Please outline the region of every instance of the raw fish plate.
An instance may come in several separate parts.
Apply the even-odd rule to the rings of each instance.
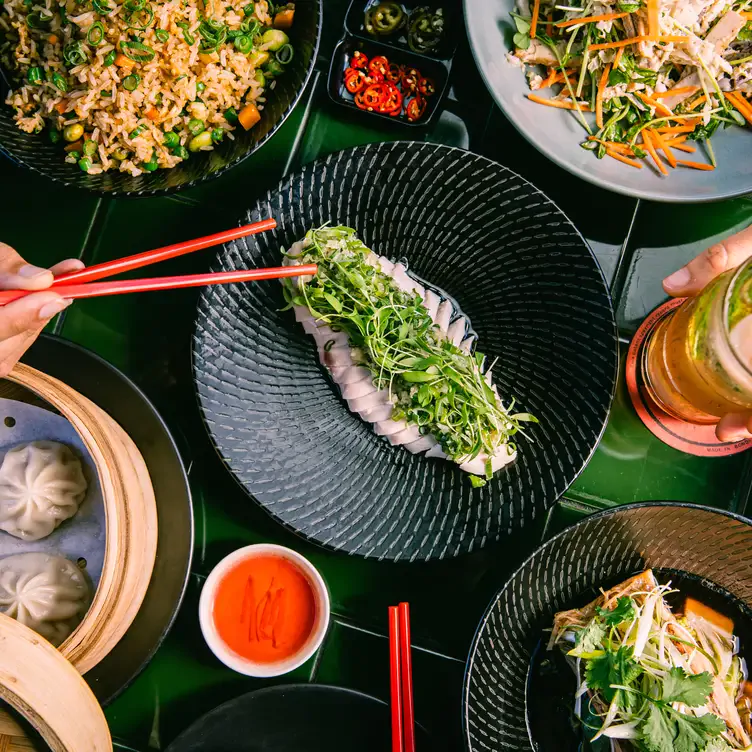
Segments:
[[[455,556],[487,546],[540,517],[562,494],[585,465],[602,434],[616,381],[617,343],[611,302],[601,271],[585,242],[558,208],[528,182],[498,164],[461,150],[426,143],[375,144],[338,153],[303,168],[262,199],[241,221],[273,216],[279,225],[276,231],[224,245],[213,268],[223,270],[280,265],[280,247],[288,248],[310,228],[329,222],[353,227],[367,246],[391,260],[406,259],[412,272],[458,299],[478,336],[478,349],[497,361],[493,379],[505,401],[514,395],[517,409],[535,414],[541,423],[529,428],[533,441],[518,441],[518,458],[483,488],[473,489],[466,474],[448,462],[411,453],[374,434],[370,425],[351,413],[317,357],[315,343],[284,307],[281,285],[277,281],[206,288],[200,300],[194,346],[194,370],[203,417],[219,455],[248,494],[284,525],[318,544],[360,555],[395,560],[429,560]]]

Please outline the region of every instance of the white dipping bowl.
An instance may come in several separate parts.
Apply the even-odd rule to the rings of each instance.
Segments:
[[[262,678],[279,676],[291,672],[310,659],[322,643],[327,631],[331,615],[329,594],[323,578],[308,560],[293,550],[275,544],[256,544],[239,549],[221,560],[209,575],[203,587],[199,604],[199,620],[204,639],[217,658],[230,668],[245,675]],[[295,565],[307,578],[313,592],[316,611],[313,627],[309,638],[297,652],[284,660],[273,663],[258,663],[241,656],[227,646],[218,633],[213,616],[213,610],[217,588],[226,574],[241,562],[265,556],[275,556],[285,559]]]

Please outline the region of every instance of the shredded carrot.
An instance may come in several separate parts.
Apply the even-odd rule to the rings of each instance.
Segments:
[[[684,87],[676,87],[664,92],[654,92],[652,96],[655,99],[661,99],[683,94],[688,94],[690,95],[696,92],[701,87],[689,86]]]
[[[67,106],[67,102],[68,101],[64,100],[55,105],[55,108],[60,115],[64,114],[66,110]]]
[[[618,69],[624,52],[624,47],[620,47],[617,51],[616,55],[613,62],[613,66],[612,66],[614,70]]]
[[[646,129],[642,131],[644,145],[654,162],[656,166],[663,175],[667,175],[668,173],[662,161],[656,151],[652,142],[651,133],[649,129]]]
[[[589,136],[587,140],[596,142],[617,152],[625,155],[634,156],[634,150],[626,144],[618,142],[602,140],[595,136]]]
[[[692,147],[682,143],[683,144],[670,144],[674,149],[679,150],[683,152],[689,153],[693,153],[696,151],[695,147]]]
[[[571,69],[566,71],[566,75],[560,71],[550,68],[548,77],[535,87],[530,87],[534,90],[540,90],[548,88],[554,84],[563,82],[568,79],[570,83],[574,83],[568,78],[572,71]]]
[[[549,37],[552,36],[553,32],[553,26],[552,22],[553,18],[553,14],[549,12],[547,19],[546,29],[546,33]]]
[[[741,12],[740,15],[747,20],[748,20],[752,21],[752,12],[746,11],[745,12]]]
[[[586,103],[581,102],[575,103],[571,101],[564,101],[539,97],[533,94],[528,94],[527,98],[536,103],[558,108],[572,110],[578,110],[584,112],[592,112]]]
[[[606,148],[606,154],[611,157],[625,164],[627,164],[636,168],[642,169],[643,165],[639,162],[637,160],[631,159],[609,148]]]
[[[659,133],[664,134],[673,134],[688,133],[692,132],[696,129],[696,125],[685,125],[683,126],[674,126],[660,127],[656,129]]]
[[[661,134],[666,145],[672,146],[683,143],[686,140],[687,136],[683,135],[676,137],[667,137],[669,138],[664,137],[664,134]]]
[[[608,84],[608,80],[610,72],[610,65],[607,64],[600,79],[598,86],[596,98],[596,122],[599,129],[603,127],[603,100],[605,89]]]
[[[534,1],[530,26],[530,36],[533,40],[536,36],[537,26],[539,16],[540,8],[540,0],[534,0]]]
[[[642,100],[645,103],[652,107],[663,116],[668,117],[672,117],[673,113],[671,109],[641,92],[635,92],[636,96]]]
[[[703,94],[702,96],[701,96],[690,105],[689,105],[688,109],[691,111],[695,109],[699,106],[707,101],[707,96]]]
[[[641,35],[613,42],[590,45],[588,48],[589,51],[594,51],[624,47],[637,43],[646,41],[655,42],[661,42],[684,43],[690,40],[685,36],[661,36]]]
[[[647,0],[648,31],[649,36],[654,37],[658,36],[660,32],[659,19],[659,13],[658,0]]]
[[[564,28],[576,25],[604,21],[620,19],[631,14],[623,11],[618,13],[613,13],[596,15],[580,18],[573,19],[557,23],[555,26],[559,28]]]
[[[677,160],[677,163],[690,168],[707,171],[710,171],[715,169],[714,165],[704,163],[700,163],[692,161],[682,160]]]
[[[672,168],[676,168],[677,161],[670,148],[665,142],[662,136],[656,131],[651,131],[651,138],[655,140],[656,146],[662,150],[669,164]]]
[[[747,122],[752,126],[752,107],[739,92],[729,92],[724,94],[728,101],[731,102],[735,109],[740,112]]]

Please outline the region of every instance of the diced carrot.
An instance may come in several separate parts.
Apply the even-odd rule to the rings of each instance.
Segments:
[[[559,28],[566,28],[574,25],[598,22],[603,21],[614,20],[626,17],[631,14],[625,12],[602,14],[573,19],[557,23],[555,26]]]
[[[273,24],[274,28],[282,30],[288,30],[292,28],[294,17],[294,9],[283,9],[275,14]]]
[[[651,131],[650,137],[655,141],[656,146],[662,150],[669,164],[672,168],[676,168],[677,161],[670,148],[663,139],[662,135],[655,131]]]
[[[733,634],[734,626],[734,621],[706,605],[690,597],[687,597],[683,614],[688,617],[693,616],[699,617],[710,623],[729,634]],[[706,165],[701,165],[702,169],[712,168],[712,166]],[[694,165],[698,163],[682,162],[682,164],[689,165]]]
[[[159,116],[159,111],[155,107],[151,107],[146,110],[144,114],[147,119],[154,121],[158,120]]]
[[[674,115],[671,109],[641,92],[635,92],[636,96],[645,103],[652,107],[664,117],[670,117]]]
[[[238,114],[238,120],[245,130],[249,130],[260,121],[261,117],[260,112],[254,103],[248,103],[242,108]]]
[[[674,43],[684,43],[690,40],[685,36],[659,36],[655,37],[648,35],[641,35],[614,42],[595,44],[588,47],[588,51],[595,51],[609,49],[614,49],[627,46],[644,41]]]
[[[64,151],[67,152],[77,151],[81,152],[83,148],[83,143],[82,139],[77,141],[69,144],[64,147]]]
[[[589,112],[591,111],[588,105],[582,102],[575,103],[570,101],[565,101],[550,99],[545,99],[529,93],[526,98],[536,103],[552,107],[570,110],[578,110],[582,112]]]
[[[603,127],[603,100],[605,89],[608,85],[608,80],[611,68],[610,65],[606,65],[599,82],[596,97],[596,122],[599,129]]]
[[[656,151],[652,141],[650,129],[644,129],[642,132],[644,145],[654,162],[656,166],[663,175],[667,175],[668,173],[662,161]]]
[[[62,100],[62,101],[56,104],[55,107],[56,111],[61,115],[65,113],[67,106],[67,102],[66,100]]]
[[[59,42],[59,38],[54,34],[50,34],[47,39],[48,43],[53,45],[58,43]]]
[[[639,162],[637,160],[631,159],[609,148],[606,148],[606,154],[611,157],[621,162],[629,165],[642,170],[643,165]]]
[[[664,92],[654,92],[652,96],[655,100],[659,99],[666,98],[683,94],[688,94],[690,95],[696,92],[701,87],[689,86],[684,87],[676,87]]]
[[[618,49],[613,62],[613,68],[614,70],[618,69],[624,52],[624,47],[617,48]]]
[[[649,37],[657,37],[660,33],[658,0],[647,0],[648,30]]]
[[[121,53],[118,53],[115,58],[114,63],[119,67],[127,70],[131,70],[135,67],[136,63],[125,55]]]
[[[530,37],[534,39],[536,37],[537,27],[540,9],[540,0],[534,0],[531,19],[530,30]]]

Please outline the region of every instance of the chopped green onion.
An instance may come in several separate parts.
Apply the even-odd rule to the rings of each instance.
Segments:
[[[198,82],[196,88],[197,94],[201,93],[205,90],[206,86],[207,85],[202,82]]]
[[[195,42],[195,38],[190,31],[190,25],[186,22],[177,22],[175,25],[182,29],[183,33],[183,37],[186,43],[192,46]]]
[[[53,72],[51,80],[52,84],[60,91],[64,93],[68,91],[69,87],[68,83],[67,78],[58,72]]]
[[[100,93],[102,97],[112,97],[112,92],[109,90],[100,90],[102,91]]]
[[[163,143],[168,149],[173,149],[180,145],[180,140],[178,134],[172,131],[168,131],[165,135]]]
[[[278,62],[284,65],[288,65],[293,59],[294,55],[294,50],[291,44],[284,44],[280,49],[276,51],[275,56]]]
[[[104,67],[109,67],[113,65],[115,61],[117,54],[115,50],[111,50],[105,57],[103,62]]]
[[[136,73],[132,73],[123,78],[123,88],[127,91],[132,92],[136,90],[140,84],[141,80],[140,76]]]
[[[94,46],[98,46],[103,40],[105,36],[105,28],[101,21],[97,21],[90,27],[86,38],[88,43]]]
[[[130,41],[128,42],[122,42],[120,46],[123,54],[130,59],[136,62],[142,63],[151,61],[155,56],[155,52],[153,48],[140,42],[134,41]]]
[[[259,32],[261,27],[259,21],[254,18],[248,18],[241,22],[240,31],[244,34],[248,35],[252,37],[256,36]]]
[[[72,68],[84,64],[88,62],[88,55],[86,49],[80,39],[67,44],[63,49],[63,59],[68,68]]]
[[[284,73],[284,67],[275,59],[273,58],[268,61],[264,67],[265,74],[273,78],[280,75]]]
[[[181,159],[187,159],[190,155],[186,147],[182,146],[178,146],[173,150],[173,154]]]
[[[88,157],[82,157],[78,162],[78,167],[84,172],[88,172],[92,165],[92,160]]]
[[[169,32],[165,30],[161,29],[156,29],[154,33],[158,41],[162,43],[167,42],[170,36]]]
[[[101,15],[106,15],[110,13],[113,9],[106,0],[92,0],[92,5],[95,11]]]
[[[211,138],[214,143],[219,143],[223,140],[225,131],[221,128],[214,128],[211,132]]]
[[[208,53],[218,51],[219,47],[224,44],[227,38],[228,28],[224,23],[210,19],[203,20],[198,28],[199,33],[202,38],[201,47],[201,52]]]
[[[243,14],[247,17],[253,15],[255,11],[255,4],[253,3],[249,3],[249,4],[245,6],[242,8],[243,12]]]
[[[234,107],[231,107],[224,111],[224,116],[228,123],[234,125],[238,123],[238,113]]]
[[[133,11],[127,14],[124,19],[129,28],[139,31],[144,31],[149,28],[150,28],[154,20],[154,12],[149,5],[136,11]]]
[[[27,78],[29,83],[34,85],[38,84],[42,81],[43,77],[43,72],[41,67],[35,66],[28,69]]]
[[[146,130],[147,126],[142,123],[129,133],[129,138],[134,139],[138,137],[142,133]]]
[[[195,136],[201,133],[205,130],[205,123],[201,120],[196,118],[192,118],[188,123],[187,127],[190,133]]]
[[[52,20],[52,15],[45,13],[35,12],[27,15],[26,22],[27,27],[31,29],[38,29],[48,25]]]
[[[251,37],[245,35],[241,35],[234,40],[234,45],[237,51],[243,54],[249,53],[253,48],[253,41]]]

